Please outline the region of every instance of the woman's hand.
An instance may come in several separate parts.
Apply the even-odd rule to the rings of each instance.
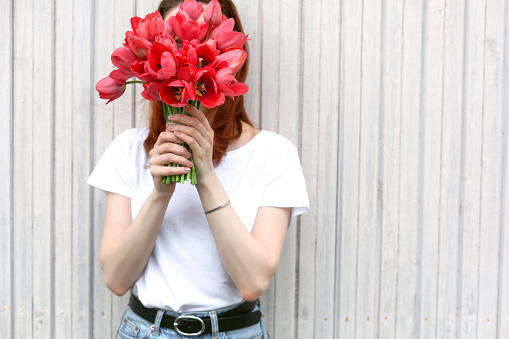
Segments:
[[[189,159],[192,155],[182,146],[178,144],[184,141],[180,139],[167,127],[167,130],[162,132],[159,136],[154,148],[148,153],[150,158],[149,163],[152,177],[153,175],[154,186],[158,193],[164,193],[173,194],[175,187],[175,183],[168,184],[162,183],[162,178],[165,176],[183,174],[190,172],[190,168],[192,167],[192,163]],[[177,167],[165,166],[170,163],[179,164],[184,167]]]
[[[214,168],[212,160],[214,133],[206,117],[202,112],[191,105],[188,105],[183,108],[190,116],[182,114],[169,115],[168,119],[174,122],[180,123],[182,125],[174,125],[169,127],[176,137],[180,139],[189,145],[192,151],[193,160],[196,167],[197,183],[206,178],[214,172]]]

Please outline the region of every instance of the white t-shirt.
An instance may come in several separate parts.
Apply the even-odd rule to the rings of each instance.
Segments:
[[[152,253],[145,269],[133,288],[134,292],[146,307],[152,307],[178,312],[207,311],[232,305],[243,301],[239,292],[223,267],[203,210],[196,187],[187,182],[177,185],[168,207]],[[297,150],[289,140],[275,133],[263,130],[241,148],[226,153],[215,171],[225,190],[235,211],[247,229],[251,232],[259,206],[292,207],[292,217],[305,212],[310,208],[303,174]],[[149,158],[142,145],[148,134],[148,128],[126,130],[114,139],[101,158],[89,178],[87,183],[102,190],[125,196],[131,199],[132,218],[134,219],[154,187],[148,163]]]

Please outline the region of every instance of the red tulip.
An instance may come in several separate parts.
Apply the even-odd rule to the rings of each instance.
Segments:
[[[161,101],[159,94],[161,87],[162,84],[157,82],[153,82],[146,84],[148,83],[142,84],[145,89],[141,94],[144,98],[150,101]]]
[[[203,15],[204,21],[209,24],[214,26],[219,25],[222,21],[222,13],[220,5],[218,0],[214,0],[210,2],[209,3],[205,9]]]
[[[156,34],[160,32],[164,32],[166,27],[165,22],[158,11],[149,14],[143,19],[138,21],[138,25],[134,32],[138,35],[146,39],[152,43]]]
[[[218,86],[216,82],[216,73],[211,69],[204,69],[196,74],[195,79],[193,86],[196,94],[196,99],[200,101],[204,106],[208,108],[212,108],[223,104],[225,100],[225,96],[222,92],[218,90]]]
[[[134,55],[141,59],[146,59],[148,54],[148,52],[151,46],[151,42],[146,39],[135,34],[133,34],[126,37],[126,42],[128,46]]]
[[[223,53],[228,49],[234,47],[242,48],[247,40],[247,36],[240,32],[233,31],[215,37],[217,42],[217,48],[221,51],[219,52]]]
[[[189,16],[191,19],[196,21],[203,12],[203,4],[194,0],[186,0],[181,4],[180,9],[185,11]]]
[[[130,49],[126,47],[122,47],[118,48],[113,52],[111,56],[111,60],[114,66],[121,69],[130,69],[133,62],[137,60],[136,56],[132,53]]]
[[[174,30],[177,36],[182,40],[203,40],[206,36],[208,32],[209,25],[204,22],[198,22],[185,17],[187,16],[181,12],[178,12],[175,16],[175,20],[172,20]]]
[[[182,107],[188,104],[189,97],[185,88],[185,83],[179,80],[174,80],[168,79],[161,84],[161,88],[159,93],[161,100],[169,105],[176,107]]]
[[[163,44],[159,42],[155,42],[152,46],[149,52],[148,57],[148,64],[149,66],[148,71],[150,75],[159,80],[164,80],[173,77],[177,72],[177,61],[175,55],[175,50],[170,50]]]
[[[143,81],[148,82],[152,82],[156,80],[155,78],[151,76],[148,70],[148,61],[139,61],[139,60],[134,62],[131,66],[131,72],[132,70],[134,76]]]
[[[112,78],[109,76],[104,78],[97,82],[96,89],[99,93],[100,99],[109,99],[106,104],[120,97],[125,91],[126,87],[125,83],[119,84]]]
[[[237,47],[230,47],[224,52],[226,53],[221,54],[216,58],[216,62],[227,61],[228,63],[228,67],[232,69],[232,73],[235,74],[241,69],[244,64],[247,57],[247,53],[244,49]]]

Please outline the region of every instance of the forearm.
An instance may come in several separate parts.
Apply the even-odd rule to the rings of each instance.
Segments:
[[[116,232],[113,230],[108,234],[104,234],[109,238],[103,240],[103,244],[101,248],[100,261],[107,287],[116,294],[120,295],[124,294],[132,287],[144,270],[150,256],[163,221],[164,217],[171,195],[158,193],[156,190],[153,190],[134,220],[123,232]],[[107,215],[106,223],[115,221],[109,220]]]
[[[268,250],[262,243],[247,230],[230,204],[207,215],[207,220],[214,238],[220,256],[224,267],[245,300],[254,300],[265,291],[269,284],[277,264],[278,258],[271,258]],[[226,202],[228,198],[221,184],[215,175],[208,180],[203,180],[198,183],[198,190],[204,210],[208,211]]]

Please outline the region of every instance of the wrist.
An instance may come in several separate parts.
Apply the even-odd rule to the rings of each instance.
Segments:
[[[151,195],[153,199],[157,201],[161,201],[166,202],[164,201],[169,201],[172,195],[174,190],[161,192],[154,188],[152,191]],[[174,184],[164,184],[167,185],[176,185]]]

